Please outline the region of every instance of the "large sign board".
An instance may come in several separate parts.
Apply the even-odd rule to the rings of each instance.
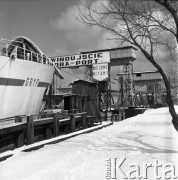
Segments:
[[[66,56],[52,57],[50,58],[53,63],[55,63],[56,66],[60,68],[75,67],[90,65],[100,63],[109,63],[110,61],[110,53],[108,52],[95,52],[97,53],[80,54],[76,55]]]
[[[108,80],[108,63],[103,63],[99,64],[93,64],[92,66],[93,80],[96,81],[104,81]]]

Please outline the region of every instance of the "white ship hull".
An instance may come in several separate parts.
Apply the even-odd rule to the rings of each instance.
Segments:
[[[38,114],[41,107],[43,97],[46,89],[52,81],[53,75],[55,70],[53,66],[32,61],[24,60],[15,58],[13,60],[9,57],[4,56],[0,56],[0,119],[10,117],[21,115],[25,115],[30,116],[28,115]]]

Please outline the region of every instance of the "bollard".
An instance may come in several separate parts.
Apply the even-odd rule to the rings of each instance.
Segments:
[[[95,117],[91,117],[90,122],[90,127],[93,127],[94,125],[94,121]]]
[[[96,117],[90,116],[86,116],[87,126],[88,127],[93,127],[94,125],[94,118]]]
[[[50,125],[49,127],[46,127],[45,132],[45,137],[46,139],[50,139],[52,137],[52,133]]]
[[[114,114],[114,120],[116,123],[117,119],[117,114]]]
[[[125,118],[125,110],[122,110],[122,120],[126,119]]]
[[[56,113],[54,116],[54,137],[58,136],[59,134],[59,117],[60,117],[59,113]]]
[[[119,114],[115,114],[115,121],[119,121]]]
[[[17,137],[17,148],[22,147],[25,143],[24,130],[20,132]]]
[[[26,143],[27,145],[35,143],[34,142],[34,124],[33,119],[34,121],[34,116],[28,116],[27,119],[27,139]]]
[[[100,124],[102,124],[102,123],[105,119],[105,117],[101,117],[99,118],[100,120]]]
[[[119,121],[123,120],[121,118],[121,111],[119,111],[118,117],[118,121]]]
[[[75,130],[75,114],[70,114],[70,122],[71,128],[71,132],[74,132]]]
[[[83,129],[87,128],[86,117],[86,113],[85,111],[82,115],[82,127]]]
[[[115,120],[115,115],[113,113],[111,116],[111,122],[113,123]]]

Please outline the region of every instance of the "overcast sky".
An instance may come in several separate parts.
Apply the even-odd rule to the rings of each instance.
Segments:
[[[25,36],[32,40],[47,56],[56,56],[77,54],[83,51],[95,50],[100,49],[118,47],[113,41],[107,40],[109,34],[97,28],[93,29],[88,29],[81,23],[76,20],[77,13],[77,5],[81,0],[0,0],[0,38],[12,39],[18,36]],[[138,55],[137,62],[135,60],[134,66],[134,70],[138,71],[153,70],[154,68],[149,64],[141,60],[145,59],[142,56]],[[83,75],[81,70],[69,70],[69,72],[75,76],[70,75],[64,72],[62,72],[64,76],[65,80],[60,81],[62,86],[66,86],[69,82],[77,77],[82,77]],[[117,73],[117,67],[114,71]],[[93,4],[95,0],[91,0]]]

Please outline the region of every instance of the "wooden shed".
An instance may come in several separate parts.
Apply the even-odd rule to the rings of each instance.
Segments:
[[[93,82],[82,80],[77,80],[72,83],[72,95],[67,97],[66,98],[66,102],[69,103],[70,103],[70,105],[68,103],[68,107],[79,110],[77,111],[79,112],[87,112],[87,116],[92,116],[99,117],[99,113],[97,103],[97,84]],[[72,103],[72,106],[71,104]]]

